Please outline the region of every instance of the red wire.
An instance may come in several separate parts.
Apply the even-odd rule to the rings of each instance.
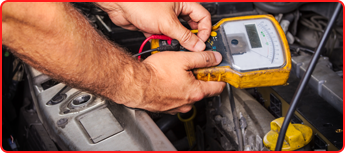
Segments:
[[[147,38],[145,40],[142,44],[139,50],[139,53],[141,53],[145,45],[149,40],[154,39],[158,39],[167,40],[168,44],[170,45],[172,40],[173,39],[169,37],[164,35],[152,35]],[[138,60],[140,60],[141,56],[140,54],[138,57]]]
[[[145,40],[142,44],[139,50],[139,53],[141,53],[143,48],[147,42],[151,39],[152,39],[153,35],[152,35],[147,38]],[[140,54],[138,57],[138,60],[140,60],[141,56]]]

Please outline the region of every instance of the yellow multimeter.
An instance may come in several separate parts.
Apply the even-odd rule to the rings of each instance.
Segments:
[[[283,31],[279,24],[272,15],[254,15],[252,16],[248,16],[228,18],[223,19],[213,26],[210,38],[207,41],[206,50],[218,51],[222,55],[223,59],[219,65],[215,67],[195,69],[193,72],[197,79],[207,81],[223,81],[228,83],[237,88],[245,88],[282,85],[286,84],[291,68],[291,57],[287,40]],[[158,39],[151,42],[151,48],[156,48],[160,46]]]

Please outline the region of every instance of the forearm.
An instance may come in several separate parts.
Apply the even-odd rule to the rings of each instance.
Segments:
[[[106,40],[105,38],[98,34],[83,16],[68,4],[56,3],[5,3],[3,6],[3,30],[3,44],[10,48],[14,54],[35,68],[57,80],[64,82],[74,87],[95,93],[109,98],[119,103],[130,103],[133,99],[142,100],[144,89],[150,81],[150,70],[143,64],[138,62],[127,54],[120,48]]]

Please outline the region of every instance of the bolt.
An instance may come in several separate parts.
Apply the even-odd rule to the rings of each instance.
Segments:
[[[64,126],[68,124],[68,119],[67,118],[63,118],[57,121],[57,126],[62,128],[66,127]]]
[[[74,99],[73,98],[72,104],[75,105],[79,105],[83,104],[87,102],[91,99],[91,95],[82,95],[78,97]]]
[[[66,94],[57,94],[59,95],[55,95],[48,103],[47,101],[47,105],[54,105],[59,103],[63,101],[67,96]]]

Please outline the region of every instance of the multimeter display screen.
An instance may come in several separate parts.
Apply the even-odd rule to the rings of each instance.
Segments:
[[[246,26],[245,24],[245,29],[246,29],[249,40],[252,48],[260,48],[262,47],[260,39],[258,35],[258,32],[256,28],[255,24],[247,24]]]
[[[261,18],[256,19],[240,20],[224,22],[220,27],[220,31],[223,33],[224,41],[224,45],[227,50],[227,55],[223,55],[223,58],[227,56],[229,57],[229,61],[230,67],[234,70],[241,72],[256,70],[270,69],[282,67],[285,62],[285,53],[282,46],[281,42],[281,38],[279,34],[276,29],[275,25],[269,19]]]

